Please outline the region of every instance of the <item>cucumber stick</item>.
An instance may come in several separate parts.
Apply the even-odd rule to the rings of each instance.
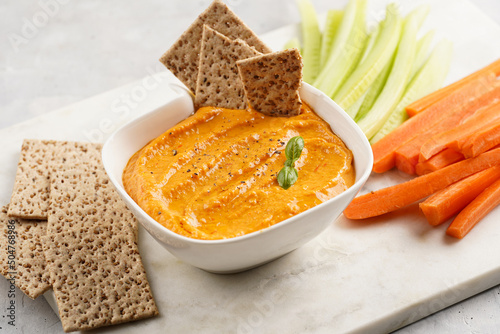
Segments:
[[[380,24],[378,24],[372,31],[369,35],[368,38],[366,45],[360,60],[358,64],[362,64],[367,58],[369,54],[370,54],[377,39],[380,31]]]
[[[339,26],[334,39],[333,44],[330,49],[331,53],[327,56],[327,60],[324,66],[322,66],[320,73],[313,84],[315,86],[318,88],[327,76],[332,74],[325,70],[329,65],[329,63],[334,62],[341,52],[341,48],[346,44],[348,40],[349,34],[355,21],[356,9],[356,0],[349,0],[347,5],[342,16],[342,20]]]
[[[354,103],[347,109],[345,110],[348,115],[353,119],[356,119],[358,113],[361,107],[366,96],[366,93],[363,95]]]
[[[398,12],[395,4],[391,4],[387,7],[385,20],[381,24],[380,31],[371,51],[366,58],[347,79],[337,93],[333,96],[333,100],[337,102],[342,108],[347,109],[363,95],[379,74],[390,59],[394,52],[398,44],[400,37],[402,26],[402,19]]]
[[[321,66],[319,67],[323,68],[326,64],[333,45],[336,34],[342,21],[343,16],[344,12],[341,10],[328,10],[327,15],[323,32],[323,33],[320,62]]]
[[[363,118],[372,107],[383,89],[391,70],[393,62],[394,56],[392,59],[387,63],[374,81],[370,86],[366,92],[363,102],[359,108],[358,112],[355,119],[356,122]]]
[[[394,109],[402,96],[406,87],[413,64],[416,50],[416,37],[418,32],[420,15],[420,10],[418,9],[409,14],[405,20],[403,29],[396,53],[392,68],[383,89],[371,109],[363,118],[359,120],[358,124],[369,140],[379,131]]]
[[[427,33],[421,38],[417,42],[417,48],[416,52],[415,59],[410,76],[410,80],[412,79],[425,62],[427,58],[432,40],[435,34],[435,30],[432,30]]]
[[[321,42],[322,35],[319,26],[316,12],[310,0],[297,0],[297,2],[302,21],[302,32],[303,46],[302,50],[303,66],[303,80],[309,83],[313,83],[320,70]]]
[[[330,78],[326,81],[333,84],[328,92],[330,97],[332,97],[336,91],[340,88],[342,84],[354,70],[362,56],[368,39],[368,35],[366,31],[365,21],[366,13],[366,0],[360,0],[361,4],[358,8],[359,11],[353,28],[350,42],[345,47],[344,51],[339,58],[335,68],[339,80],[335,81],[334,78]]]
[[[342,21],[336,36],[326,65],[322,68],[320,73],[313,85],[331,97],[355,65],[354,62],[358,61],[364,46],[366,38],[365,25],[366,0],[350,0],[345,10]]]
[[[410,74],[408,82],[410,82],[419,69],[420,69],[425,62],[429,53],[430,46],[435,33],[434,29],[426,33],[423,37],[417,40],[414,62]],[[428,14],[430,10],[430,5],[421,5],[413,11],[412,15],[416,16],[415,20],[418,28],[420,28]]]
[[[369,88],[362,105],[361,105],[356,117],[356,122],[363,118],[372,107],[383,89],[392,68],[392,67],[396,53],[395,51],[389,62],[385,65],[383,69]],[[411,14],[413,17],[418,30],[420,28],[429,11],[429,6],[422,5]],[[425,57],[428,51],[429,43],[428,45],[429,36],[426,36],[417,42],[417,46],[415,60],[419,59],[421,61],[420,57]],[[415,68],[415,63],[412,67],[412,72]],[[422,65],[423,61],[419,63],[419,67]],[[409,78],[414,76],[410,74]],[[421,54],[418,53],[420,49]]]
[[[408,117],[404,107],[418,99],[436,90],[441,87],[448,73],[452,54],[452,43],[444,39],[437,45],[421,68],[407,86],[405,93],[392,113],[381,129],[369,140],[372,144],[379,140],[405,121]]]

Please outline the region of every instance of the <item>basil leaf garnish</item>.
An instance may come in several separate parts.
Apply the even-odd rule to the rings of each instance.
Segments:
[[[280,171],[277,176],[278,182],[281,187],[286,190],[287,189],[295,183],[298,178],[298,172],[294,167],[284,166]]]
[[[284,164],[284,166],[277,175],[277,179],[278,183],[282,188],[286,190],[296,182],[298,178],[298,171],[294,167],[294,163],[299,159],[301,154],[304,147],[304,141],[302,137],[297,136],[290,139],[286,146],[285,150],[285,154],[287,159]]]
[[[301,154],[304,147],[304,141],[302,137],[300,136],[295,136],[290,139],[287,144],[285,149],[285,153],[287,158],[287,160],[291,160],[293,162],[297,161],[300,157]]]

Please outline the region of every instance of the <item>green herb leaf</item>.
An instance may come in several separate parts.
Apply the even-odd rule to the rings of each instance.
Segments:
[[[304,141],[302,137],[300,136],[295,136],[290,139],[287,144],[285,150],[285,152],[287,159],[292,161],[292,163],[298,160],[299,159],[301,154],[304,147]]]
[[[296,182],[298,178],[298,171],[293,167],[292,167],[285,165],[286,166],[282,168],[278,174],[277,179],[279,184],[282,188],[286,190]]]
[[[277,179],[278,183],[282,188],[286,190],[296,182],[298,178],[298,171],[294,167],[294,163],[299,159],[301,154],[304,147],[304,141],[302,137],[297,136],[290,139],[287,144],[285,150],[285,154],[287,159],[284,164],[284,166],[277,175]]]

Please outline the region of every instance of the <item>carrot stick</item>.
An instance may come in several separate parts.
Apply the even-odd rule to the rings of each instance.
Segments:
[[[415,171],[417,175],[422,175],[430,173],[464,159],[464,155],[461,153],[451,149],[446,149],[435,155],[428,160],[420,161],[415,165]]]
[[[413,138],[433,124],[436,124],[450,115],[457,109],[460,108],[470,100],[481,95],[491,90],[491,85],[497,80],[493,74],[486,76],[482,76],[465,84],[449,94],[423,112],[409,119],[387,135],[372,145],[372,149],[374,157],[373,171],[379,173],[385,172],[395,166],[395,152],[399,147]]]
[[[460,139],[467,137],[474,133],[478,130],[486,126],[492,121],[500,119],[500,85],[496,85],[495,89],[489,92],[473,102],[473,108],[476,108],[477,112],[464,121],[462,124],[458,125],[431,137],[424,143],[420,149],[420,154],[423,160],[427,159],[443,150],[447,147],[459,151],[457,143]]]
[[[500,180],[498,180],[487,188],[459,213],[448,228],[446,232],[449,235],[458,238],[462,238],[485,216],[493,209],[500,204]]]
[[[483,115],[477,115],[476,111],[485,105],[490,105],[498,97],[500,100],[500,80],[497,85],[495,82],[494,88],[486,93],[469,100],[464,106],[458,106],[454,109],[450,108],[448,116],[420,133],[412,139],[399,147],[395,153],[395,164],[398,169],[410,175],[415,174],[415,166],[419,160],[419,155],[423,156],[422,150],[431,142],[430,147],[435,149],[436,153],[442,150],[438,145],[433,145],[435,142],[440,143],[439,141],[434,140],[434,138],[440,138],[445,134],[451,133],[451,135],[445,135],[444,143],[451,142],[458,135],[456,129],[463,120],[472,118],[473,113],[477,123],[484,124]],[[500,117],[499,113],[495,111],[496,115],[490,115],[492,112],[485,112],[487,117]],[[469,131],[470,126],[462,129],[462,132]],[[429,159],[433,154],[429,156],[424,156],[424,160]],[[500,101],[497,105],[500,106]]]
[[[463,179],[437,192],[419,204],[419,206],[429,223],[434,226],[441,224],[463,209],[475,198],[490,185],[500,178],[500,165],[498,165],[479,172]]]
[[[461,87],[483,75],[490,73],[494,73],[496,76],[500,75],[500,59],[499,59],[487,66],[463,78],[428,95],[412,103],[406,107],[406,111],[410,117],[412,117],[426,109],[437,102],[442,99],[453,91]]]
[[[476,156],[500,144],[500,120],[478,131],[474,134],[468,137],[461,140],[457,143],[459,150],[462,154],[468,158]]]
[[[449,166],[428,174],[420,176],[406,182],[365,194],[354,199],[344,211],[344,215],[348,218],[353,219],[362,219],[376,216],[396,210],[428,196],[436,192],[461,179],[485,169],[500,164],[500,148],[498,148],[484,153],[476,157],[458,162]]]
[[[422,147],[429,141],[429,139],[455,128],[463,119],[468,117],[476,111],[478,100],[474,100],[460,108],[444,119],[425,130],[411,140],[399,147],[395,153],[395,164],[398,169],[410,175],[415,174],[415,167],[418,162]],[[498,91],[500,96],[500,85]]]

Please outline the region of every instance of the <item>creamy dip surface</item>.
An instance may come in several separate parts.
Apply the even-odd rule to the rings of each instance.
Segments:
[[[320,118],[304,104],[300,115],[292,117],[269,117],[253,110],[235,110],[210,107],[201,108],[194,114],[149,143],[131,157],[123,173],[123,181],[126,191],[147,214],[170,230],[187,237],[207,240],[231,238],[266,228],[315,206],[341,193],[355,182],[355,174],[352,153],[332,131],[327,123]],[[295,163],[299,176],[295,184],[286,190],[280,187],[277,181],[277,175],[286,160],[285,147],[289,139],[295,136],[302,136],[305,143],[300,159]]]

